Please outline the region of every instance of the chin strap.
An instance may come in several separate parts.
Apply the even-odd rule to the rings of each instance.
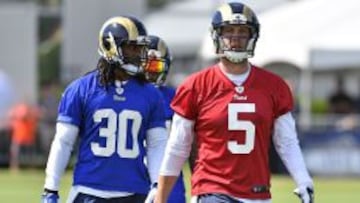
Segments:
[[[142,68],[138,66],[131,64],[124,64],[120,66],[122,67],[120,68],[123,68],[128,74],[133,76],[138,74],[142,72]]]
[[[222,56],[225,57],[230,61],[234,63],[240,63],[242,62],[246,59],[250,57],[248,53],[246,52],[227,51],[224,51],[224,55],[223,53]]]

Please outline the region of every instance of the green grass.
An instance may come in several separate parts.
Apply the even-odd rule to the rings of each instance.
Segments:
[[[345,178],[323,177],[315,177],[314,181],[315,183],[315,203],[345,203],[360,202],[360,192],[359,194],[360,186],[360,177],[355,177],[351,178],[349,177]],[[287,176],[273,176],[272,183],[272,187],[273,203],[283,203],[298,202],[297,197],[292,194],[292,192],[295,186],[291,178]]]
[[[15,173],[2,168],[0,171],[0,202],[9,203],[39,203],[42,191],[44,179],[44,171],[35,169],[22,170]],[[333,178],[317,177],[315,180],[316,203],[341,203],[360,202],[360,177],[346,178]],[[292,194],[292,192],[294,185],[291,179],[287,176],[273,176],[272,181],[272,185],[273,203],[298,203],[299,201],[296,196]],[[61,184],[60,197],[61,195],[61,202],[65,202],[71,183],[71,171],[68,171],[63,178]],[[188,170],[185,170],[185,177],[189,175]],[[188,178],[185,178],[187,183],[188,186]]]

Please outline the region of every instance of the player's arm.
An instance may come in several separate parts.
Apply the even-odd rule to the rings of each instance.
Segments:
[[[52,143],[47,163],[46,170],[46,175],[44,187],[43,202],[47,202],[48,200],[53,198],[57,199],[58,197],[57,192],[59,188],[60,179],[63,174],[65,170],[71,155],[71,152],[75,143],[76,139],[78,135],[79,129],[77,126],[70,124],[58,122],[56,126],[56,133]]]
[[[154,199],[155,195],[157,191],[157,184],[161,162],[163,160],[166,144],[168,137],[168,132],[166,128],[160,127],[156,127],[147,131],[146,141],[147,143],[147,155],[148,171],[152,185],[151,184],[151,189],[146,198],[145,203],[152,203]]]
[[[298,196],[302,199],[303,203],[313,203],[313,182],[306,168],[302,153],[300,148],[295,125],[295,121],[290,112],[282,115],[276,119],[274,129],[274,133],[273,140],[276,150],[290,174],[294,180],[297,186],[296,193],[297,191]]]
[[[158,179],[161,162],[163,158],[166,145],[168,138],[167,132],[166,128],[160,127],[154,127],[156,128],[152,128],[147,131],[146,139],[147,147],[147,156],[148,170],[150,177],[150,179],[152,183],[156,183]]]
[[[158,181],[158,190],[155,199],[155,203],[166,203],[169,195],[181,171],[186,160],[188,159],[194,137],[193,129],[194,121],[185,118],[175,113],[173,117],[173,120],[169,139],[166,148],[164,158],[161,165],[160,171],[160,175]]]

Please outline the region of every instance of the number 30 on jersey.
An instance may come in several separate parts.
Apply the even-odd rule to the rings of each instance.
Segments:
[[[123,158],[135,158],[139,155],[139,151],[138,136],[141,125],[142,118],[141,114],[137,111],[129,110],[123,110],[118,114],[112,109],[101,109],[94,112],[93,118],[95,123],[100,123],[103,119],[107,119],[107,126],[99,129],[99,136],[107,139],[105,146],[100,146],[100,144],[96,142],[91,142],[91,149],[94,154],[98,156],[107,157],[111,156],[116,151],[119,156]],[[128,124],[129,119],[132,123],[131,133],[133,144],[131,148],[127,148],[126,144]]]

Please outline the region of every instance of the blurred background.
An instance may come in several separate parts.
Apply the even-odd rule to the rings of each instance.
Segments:
[[[117,15],[133,15],[143,21],[149,33],[158,35],[166,41],[174,56],[174,61],[168,80],[169,84],[176,87],[187,75],[212,63],[216,60],[209,31],[212,14],[219,4],[226,0],[50,0],[0,0],[0,166],[5,169],[9,168],[15,171],[21,168],[44,168],[54,131],[58,102],[64,88],[70,81],[95,68],[97,60],[98,33],[102,24],[107,18]],[[307,165],[313,177],[338,178],[349,178],[360,183],[360,39],[360,0],[243,0],[257,13],[261,25],[259,38],[252,63],[276,73],[285,78],[292,90],[296,104],[294,114],[298,122],[299,137]],[[272,149],[271,166],[272,172],[278,174],[287,174],[286,170]],[[27,117],[28,123],[19,123],[17,117]],[[360,202],[360,195],[356,197]]]

